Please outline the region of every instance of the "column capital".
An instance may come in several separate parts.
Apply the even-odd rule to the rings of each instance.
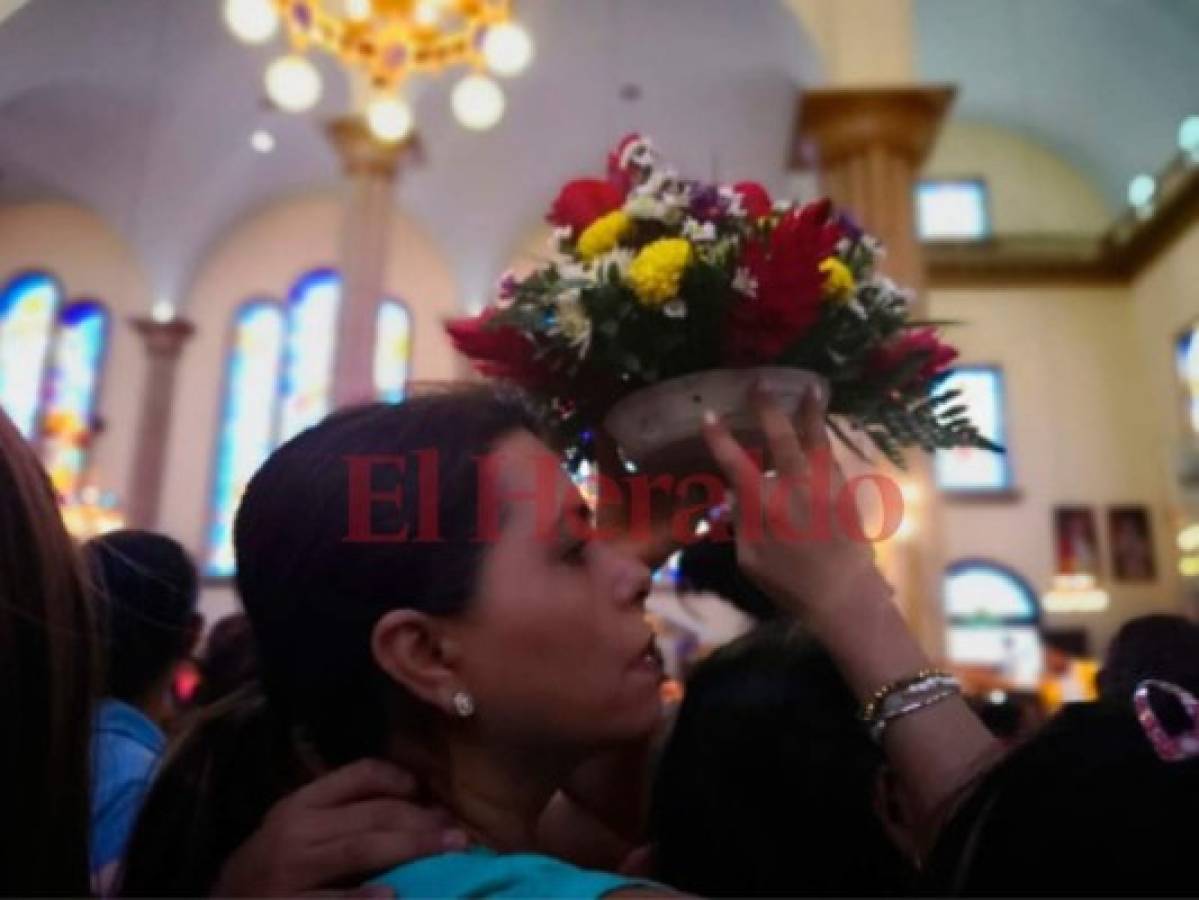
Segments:
[[[799,98],[791,165],[796,168],[810,168],[813,161],[810,150],[814,149],[821,166],[829,166],[845,158],[860,154],[872,147],[884,146],[904,157],[915,167],[921,166],[931,151],[943,120],[956,95],[956,88],[949,84],[854,88],[823,88],[803,91]]]
[[[148,317],[134,317],[129,320],[134,330],[142,337],[147,353],[153,356],[173,358],[178,356],[186,342],[195,333],[195,326],[188,320],[177,318],[161,321]]]
[[[396,177],[401,161],[418,153],[420,146],[419,136],[413,131],[406,139],[393,143],[386,143],[376,139],[361,116],[349,115],[330,120],[325,127],[326,135],[337,153],[346,174],[351,177],[361,174],[374,175],[390,181]]]

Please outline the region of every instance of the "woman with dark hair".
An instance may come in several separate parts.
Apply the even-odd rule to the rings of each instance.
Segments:
[[[266,698],[245,698],[223,714],[211,710],[204,745],[183,741],[175,760],[198,775],[188,783],[168,760],[161,784],[195,788],[189,838],[172,850],[152,796],[130,854],[124,887],[127,892],[192,893],[210,889],[223,855],[246,836],[268,804],[304,780],[305,771],[375,756],[399,762],[418,775],[432,798],[451,807],[480,845],[506,853],[533,849],[536,822],[553,793],[587,754],[646,734],[657,722],[660,669],[641,607],[650,583],[645,565],[588,539],[587,508],[553,455],[535,436],[523,407],[485,392],[422,395],[399,406],[372,406],[339,412],[280,448],[253,478],[242,501],[235,527],[239,590],[253,626]],[[459,893],[493,877],[500,857],[475,851],[431,858],[393,871],[387,880],[400,894]],[[502,874],[539,891],[599,894],[631,882],[554,863],[546,858],[509,856]]]
[[[88,597],[84,564],[65,529],[52,488],[34,452],[0,410],[0,712],[5,723],[0,738],[0,896],[86,896],[89,892],[89,775],[95,695],[101,683],[101,646]],[[293,896],[325,886],[361,869],[423,855],[460,839],[445,817],[432,816],[414,806],[411,778],[379,761],[365,760],[324,775],[272,807],[253,835],[239,846],[230,843],[218,892],[248,896]],[[362,816],[364,795],[371,797],[369,808],[377,818],[373,824]]]
[[[64,527],[50,483],[35,455],[5,414],[0,410],[0,717],[0,860],[0,895],[86,895],[89,891],[88,856],[90,722],[98,667],[98,651],[81,562]]]
[[[182,799],[157,805],[152,794],[129,855],[128,892],[199,894],[213,887],[224,853],[253,830],[267,805],[318,769],[376,755],[402,764],[465,825],[477,846],[394,867],[377,878],[402,896],[528,895],[577,897],[654,890],[633,880],[576,868],[535,853],[538,819],[575,768],[602,750],[645,739],[659,719],[660,667],[641,606],[650,582],[644,564],[610,544],[592,539],[588,509],[521,407],[485,391],[420,396],[398,406],[368,406],[335,414],[277,450],[249,483],[235,525],[239,590],[254,629],[267,701],[250,698],[184,741],[158,784],[174,786]],[[877,727],[913,795],[917,813],[932,821],[992,744],[957,694],[933,676],[895,609],[868,547],[840,534],[815,547],[738,526],[738,557],[747,573],[783,607],[801,616],[837,660],[857,698],[878,708]],[[783,483],[795,486],[806,454],[828,452],[820,397],[806,398],[800,437],[772,399],[758,394],[754,400]],[[717,461],[740,495],[767,488],[762,473],[726,429],[714,421],[705,432]],[[812,501],[800,487],[789,497],[801,517]],[[883,700],[911,700],[914,688],[925,691],[918,706],[902,709]]]
[[[198,662],[200,682],[191,702],[195,707],[202,707],[222,699],[257,677],[257,658],[251,626],[247,617],[239,613],[224,617],[214,625],[208,635],[201,658]]]
[[[926,891],[957,896],[1197,896],[1199,884],[1194,865],[1196,803],[1199,799],[1199,721],[1177,708],[1181,688],[1146,687],[1141,718],[1126,703],[1081,703],[1068,705],[1035,736],[982,779],[969,800],[946,827],[926,872]],[[1190,750],[1174,755],[1169,748],[1189,740]]]
[[[1143,681],[1151,678],[1170,682],[1199,695],[1199,625],[1183,616],[1157,614],[1139,617],[1126,622],[1111,641],[1097,680],[1101,698],[1120,704],[1132,705],[1135,688]]]
[[[653,793],[651,832],[655,876],[674,886],[704,896],[892,896],[909,894],[914,886],[914,869],[891,838],[879,811],[884,785],[883,756],[857,718],[857,704],[826,652],[812,639],[784,621],[760,626],[703,660],[688,677],[684,699],[660,763]]]

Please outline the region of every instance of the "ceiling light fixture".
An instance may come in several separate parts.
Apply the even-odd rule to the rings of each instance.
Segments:
[[[267,154],[273,151],[276,145],[276,141],[274,137],[270,132],[263,129],[257,129],[251,134],[250,143],[253,149],[259,153],[263,154]]]
[[[225,0],[223,13],[227,26],[238,39],[248,44],[260,44],[271,40],[277,33],[280,22],[273,0]]]
[[[525,70],[533,58],[534,46],[528,31],[512,20],[512,0],[225,0],[225,21],[240,40],[258,44],[270,39],[283,23],[290,51],[269,64],[265,78],[267,94],[278,108],[295,113],[307,111],[319,101],[322,91],[320,74],[307,55],[312,51],[332,55],[364,89],[352,91],[361,104],[358,110],[377,139],[389,141],[401,140],[412,131],[412,113],[401,92],[408,79],[461,67],[468,70],[455,86],[450,100],[455,115],[463,125],[476,131],[492,127],[501,119],[505,106],[504,92],[490,75],[513,76]]]
[[[1142,173],[1134,177],[1128,185],[1127,194],[1128,203],[1138,211],[1145,209],[1151,205],[1156,191],[1156,181],[1152,175]]]
[[[306,111],[317,103],[322,93],[322,85],[319,73],[314,65],[306,57],[295,54],[289,54],[276,59],[267,68],[264,78],[267,95],[276,106],[285,111],[294,113]]]

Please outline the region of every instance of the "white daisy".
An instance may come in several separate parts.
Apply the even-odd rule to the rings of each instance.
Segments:
[[[626,247],[617,247],[597,257],[592,263],[594,271],[594,276],[598,279],[604,277],[611,266],[615,265],[621,277],[625,276],[635,256],[634,250]]]
[[[572,228],[565,226],[560,226],[553,228],[548,242],[550,249],[556,251],[560,249],[564,242],[568,242],[572,234]]]
[[[624,210],[626,214],[635,219],[660,221],[665,217],[667,210],[665,204],[651,194],[638,192],[633,194],[625,203]]]
[[[586,355],[591,341],[592,323],[580,299],[578,291],[565,291],[558,296],[555,302],[555,321],[550,330],[551,334],[561,335],[573,349],[577,351],[580,358]]]
[[[726,186],[721,186],[718,191],[719,196],[724,200],[728,214],[735,217],[745,217],[746,213],[742,201],[741,195],[730,187]]]
[[[701,222],[689,217],[684,220],[682,232],[683,236],[694,243],[704,243],[714,241],[716,237],[716,229],[713,222]]]
[[[732,288],[739,293],[750,298],[757,298],[758,283],[747,268],[743,267],[738,267],[735,272],[732,284]]]
[[[680,319],[685,318],[687,311],[685,302],[679,298],[675,298],[662,306],[662,312],[666,317],[674,319]]]

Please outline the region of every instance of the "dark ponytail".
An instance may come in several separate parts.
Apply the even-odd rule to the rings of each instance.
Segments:
[[[363,757],[385,755],[388,732],[396,727],[420,734],[430,712],[382,674],[370,656],[370,635],[376,621],[391,608],[412,608],[437,616],[461,613],[471,597],[484,545],[476,532],[479,497],[478,461],[505,435],[536,426],[521,401],[472,388],[426,394],[397,405],[376,404],[337,412],[276,450],[249,483],[234,523],[238,589],[253,629],[262,688],[242,691],[202,714],[167,759],[140,818],[127,858],[123,893],[200,895],[209,891],[225,858],[250,834],[275,802],[303,783],[317,767],[337,767]],[[437,541],[350,540],[353,460],[369,460],[369,490],[402,498],[369,503],[363,512],[371,536],[419,533],[421,507],[437,509]],[[430,482],[430,460],[435,460],[436,484]]]
[[[204,896],[210,894],[225,860],[257,827],[269,807],[308,780],[309,774],[287,725],[274,714],[257,683],[250,683],[209,707],[196,711],[164,761],[145,801],[127,851],[119,888],[122,896]]]

